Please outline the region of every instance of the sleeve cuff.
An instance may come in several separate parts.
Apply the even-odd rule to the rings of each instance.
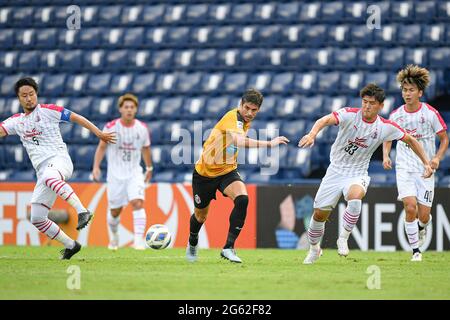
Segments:
[[[336,126],[337,125],[339,125],[339,119],[338,115],[336,111],[332,112],[332,113],[335,118],[337,122]]]

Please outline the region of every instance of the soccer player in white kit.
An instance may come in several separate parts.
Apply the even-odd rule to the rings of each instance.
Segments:
[[[118,144],[108,145],[101,140],[95,154],[92,174],[95,180],[99,182],[101,175],[100,164],[106,152],[107,158],[107,189],[110,212],[107,219],[111,233],[111,237],[108,249],[117,250],[119,245],[118,227],[120,222],[120,214],[123,207],[129,203],[133,206],[134,238],[134,248],[138,250],[145,250],[144,235],[146,224],[146,213],[144,208],[145,192],[145,184],[150,181],[153,169],[150,150],[150,138],[147,125],[135,118],[138,108],[138,98],[131,94],[125,94],[119,98],[118,103],[121,117],[106,124],[104,131],[117,133]],[[140,164],[142,156],[146,166],[145,175]]]
[[[66,235],[57,224],[48,219],[48,214],[58,195],[72,206],[78,212],[78,221],[77,230],[84,228],[94,215],[84,207],[70,185],[66,182],[73,174],[73,165],[65,144],[62,139],[59,126],[59,122],[74,122],[88,129],[106,143],[115,142],[115,135],[111,133],[104,133],[88,120],[82,116],[68,110],[63,107],[50,104],[37,104],[38,85],[33,78],[23,78],[15,83],[15,92],[25,113],[15,114],[0,124],[0,138],[9,135],[19,135],[20,139],[28,154],[37,175],[37,182],[31,198],[31,223],[41,232],[63,244],[65,248],[61,252],[61,259],[69,259],[81,249],[81,245]]]
[[[397,80],[401,86],[402,94],[405,104],[394,110],[389,118],[397,123],[407,132],[416,138],[421,144],[425,150],[427,157],[431,159],[430,165],[433,170],[438,170],[440,161],[444,156],[449,144],[446,125],[438,111],[426,103],[419,101],[429,83],[429,71],[418,66],[409,65],[398,73]],[[405,229],[413,254],[411,261],[422,261],[422,255],[419,249],[425,241],[427,227],[431,220],[431,209],[434,192],[434,175],[427,178],[421,177],[421,165],[420,160],[410,149],[408,145],[399,141],[396,148],[396,159],[395,163],[398,193],[398,199],[403,202],[405,213]],[[389,155],[393,142],[384,142],[383,147],[383,167],[388,170],[392,169],[392,164]],[[438,151],[436,152],[435,142],[436,134],[441,142]]]
[[[324,233],[325,222],[343,194],[347,203],[343,219],[343,230],[337,241],[338,255],[347,256],[349,252],[347,241],[360,216],[363,198],[367,191],[370,181],[368,174],[369,163],[373,153],[384,141],[401,140],[408,144],[421,160],[425,169],[424,176],[429,177],[433,173],[424,150],[415,138],[405,132],[395,123],[377,115],[382,110],[385,97],[384,90],[374,84],[369,84],[359,92],[362,99],[362,108],[343,108],[317,120],[309,133],[299,140],[299,147],[309,147],[313,145],[316,136],[325,126],[338,125],[339,129],[337,137],[331,148],[330,157],[331,162],[317,192],[314,202],[314,212],[308,230],[308,238],[310,245],[310,250],[303,264],[313,264],[322,254],[320,243]]]

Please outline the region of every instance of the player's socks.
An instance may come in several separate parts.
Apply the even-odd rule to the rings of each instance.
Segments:
[[[143,239],[144,231],[145,233],[146,221],[146,214],[144,209],[142,208],[143,209],[135,210],[133,212],[133,219],[134,231],[135,237],[139,239]]]
[[[412,249],[418,249],[419,239],[419,232],[417,220],[413,220],[415,221],[409,222],[405,221],[405,230],[408,238],[409,244],[410,244]]]
[[[230,223],[229,230],[226,243],[223,249],[229,249],[234,248],[234,244],[242,229],[244,225],[247,211],[248,203],[248,195],[240,195],[235,198],[234,203],[234,207],[230,215],[229,221]]]
[[[49,209],[43,205],[33,203],[31,206],[31,221],[34,226],[41,232],[45,234],[53,240],[54,239],[62,243],[66,248],[71,249],[75,246],[75,241],[73,240],[64,233],[57,224],[47,218]]]
[[[190,220],[190,229],[189,244],[192,246],[196,246],[198,243],[198,235],[203,223],[198,222],[198,221],[195,216],[195,214],[192,214]]]
[[[348,239],[351,233],[359,218],[361,211],[362,200],[356,199],[354,200],[349,200],[343,216],[343,230],[340,235],[340,237],[347,239]]]
[[[44,173],[42,178],[46,186],[55,192],[59,196],[68,203],[76,210],[78,214],[87,211],[85,207],[82,204],[78,197],[74,192],[71,186],[64,181],[64,177],[56,170],[52,169],[47,169]]]
[[[309,227],[308,230],[308,238],[310,245],[314,248],[318,249],[320,245],[321,240],[323,236],[325,227],[325,221],[322,222],[314,220],[313,216],[310,221]]]
[[[120,223],[120,216],[114,217],[110,214],[112,213],[110,211],[109,214],[107,216],[107,220],[109,228],[112,233],[117,233],[118,231],[118,227]]]

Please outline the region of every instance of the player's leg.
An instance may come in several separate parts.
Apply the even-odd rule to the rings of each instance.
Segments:
[[[234,250],[235,241],[236,241],[244,225],[247,213],[248,204],[249,200],[247,191],[244,183],[240,180],[235,180],[223,188],[223,193],[228,197],[234,202],[234,206],[231,212],[229,219],[229,229],[226,242],[223,248],[221,255],[225,258],[233,262],[242,263],[241,259],[237,256]]]
[[[427,233],[427,229],[431,222],[432,218],[431,213],[431,209],[433,201],[434,195],[434,176],[429,178],[425,179],[418,175],[416,177],[416,181],[418,193],[417,202],[418,200],[418,218],[419,240],[419,248],[422,247],[425,242]]]
[[[55,157],[50,159],[43,170],[42,174],[38,180],[38,183],[41,183],[71,205],[78,213],[78,221],[77,230],[80,230],[86,226],[93,217],[93,213],[90,212],[85,208],[72,188],[66,181],[71,177],[73,170],[73,165],[69,158]]]
[[[417,209],[417,201],[416,197],[412,196],[402,198],[405,214],[405,231],[407,235],[408,241],[410,245],[413,252],[413,256],[411,261],[421,261],[421,253],[419,247],[419,231],[417,219],[418,210]]]
[[[145,248],[144,240],[144,236],[146,225],[147,218],[145,210],[143,207],[144,203],[143,199],[134,199],[130,201],[133,209],[133,216],[134,238],[134,248],[137,250],[144,250]]]
[[[48,212],[53,205],[56,199],[56,194],[42,184],[37,184],[34,190],[31,201],[31,223],[41,232],[45,234],[50,238],[58,241],[63,244],[65,248],[62,252],[61,259],[69,259],[81,249],[81,245],[66,235],[56,223],[48,219]]]
[[[113,178],[109,178],[107,182],[107,190],[108,204],[110,209],[107,217],[107,221],[109,228],[110,232],[110,236],[108,248],[111,250],[117,250],[119,246],[119,236],[118,229],[120,222],[120,215],[122,211],[122,208],[128,204],[126,189],[126,185],[123,181],[117,180]]]
[[[368,186],[370,183],[370,178],[366,176],[359,177],[350,179],[348,189],[344,187],[344,195],[347,202],[347,206],[344,213],[343,220],[343,228],[341,232],[337,241],[338,254],[342,256],[346,256],[349,254],[348,243],[348,239],[354,227],[359,219],[361,212],[362,205],[362,201],[367,191]]]

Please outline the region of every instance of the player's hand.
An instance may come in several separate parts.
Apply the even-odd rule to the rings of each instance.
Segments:
[[[92,179],[97,182],[99,182],[101,177],[101,172],[100,168],[94,168],[92,172]]]
[[[304,148],[307,147],[312,147],[314,144],[315,139],[311,134],[307,134],[304,136],[299,140],[298,147]]]
[[[439,167],[440,161],[438,157],[434,157],[430,162],[430,165],[432,169],[437,170]]]
[[[285,144],[286,145],[289,141],[286,137],[282,136],[278,136],[270,141],[270,147],[274,147],[281,144]]]
[[[145,183],[149,183],[151,180],[153,171],[146,170],[148,171],[145,172],[145,176],[144,181]]]
[[[114,144],[117,142],[116,133],[114,132],[101,132],[98,137],[98,138],[107,143],[111,143]]]
[[[388,157],[389,158],[384,158],[383,161],[383,168],[386,170],[391,170],[392,168],[392,162],[390,158]]]
[[[424,174],[422,176],[423,178],[427,178],[431,177],[431,175],[436,171],[428,164],[424,166],[425,168]]]

